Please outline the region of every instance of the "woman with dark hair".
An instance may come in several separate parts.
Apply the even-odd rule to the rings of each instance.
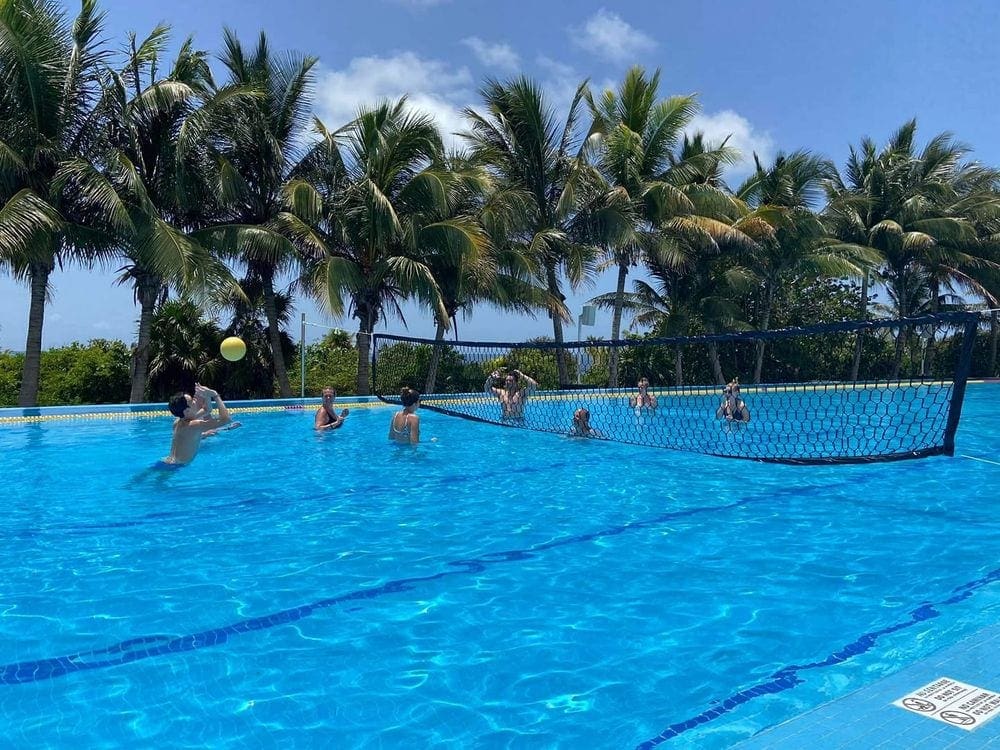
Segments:
[[[418,444],[420,434],[420,417],[415,413],[419,405],[420,393],[412,388],[404,387],[401,391],[400,398],[404,408],[393,416],[390,424],[389,439],[394,442],[401,444]]]

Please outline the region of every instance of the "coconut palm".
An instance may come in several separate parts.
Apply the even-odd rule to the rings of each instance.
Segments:
[[[279,232],[284,220],[284,187],[303,155],[305,128],[308,122],[316,57],[274,53],[262,32],[254,49],[247,52],[233,31],[227,29],[224,34],[224,51],[219,59],[229,72],[229,86],[256,91],[256,96],[243,98],[229,110],[227,126],[220,135],[216,156],[220,169],[219,186],[227,211],[228,227],[211,231],[206,241],[229,248],[234,258],[245,265],[248,277],[258,279],[262,289],[274,370],[281,396],[290,397],[292,393],[283,354],[275,294],[275,280],[298,267],[299,259],[294,244]]]
[[[211,169],[203,149],[187,148],[182,158],[178,148],[179,135],[190,118],[205,118],[232,103],[239,93],[231,90],[216,91],[207,62],[207,53],[193,49],[190,38],[184,43],[167,75],[158,77],[159,61],[168,40],[168,27],[158,26],[140,43],[131,33],[126,61],[119,71],[109,73],[98,109],[105,124],[103,163],[116,189],[128,206],[133,230],[112,252],[113,258],[125,261],[119,283],[131,283],[140,309],[137,344],[134,352],[130,401],[134,403],[144,400],[150,349],[153,310],[168,284],[186,293],[202,291],[206,284],[217,284],[230,279],[227,269],[188,233],[210,224],[218,213],[220,197],[214,190]],[[85,185],[94,173],[87,163],[79,163],[73,179]]]
[[[656,252],[656,247],[670,232],[699,230],[720,239],[734,233],[729,221],[717,221],[735,212],[735,206],[720,179],[715,183],[707,173],[735,160],[735,152],[724,145],[708,149],[700,136],[691,141],[683,133],[699,109],[695,95],[659,99],[660,70],[648,77],[642,67],[631,67],[617,91],[606,90],[598,101],[587,97],[594,120],[591,152],[607,184],[605,204],[596,216],[602,237],[598,241],[605,251],[605,266],[617,266],[616,302],[612,309],[612,340],[619,338],[626,281],[630,268],[640,263],[643,252]],[[617,384],[618,350],[612,348],[608,374],[612,385]]]
[[[559,278],[564,274],[573,288],[591,276],[595,268],[597,248],[574,231],[574,219],[586,173],[586,166],[581,156],[586,139],[577,127],[586,90],[586,83],[580,85],[570,103],[565,121],[560,125],[537,85],[526,77],[506,82],[488,80],[480,91],[486,111],[464,110],[471,129],[466,135],[474,157],[488,168],[501,189],[517,191],[528,198],[520,221],[506,240],[523,254],[537,258],[541,281],[545,284],[551,300],[548,313],[552,320],[554,339],[559,345],[564,341],[563,324],[567,320]],[[565,350],[558,348],[556,352],[558,378],[561,384],[570,382]]]
[[[310,179],[296,179],[285,188],[291,210],[284,229],[311,259],[309,287],[335,317],[347,313],[359,321],[358,352],[358,394],[370,393],[370,337],[378,323],[392,315],[404,320],[400,302],[411,297],[434,309],[438,322],[451,320],[428,262],[429,255],[478,258],[486,242],[481,228],[467,216],[455,216],[449,207],[449,189],[457,183],[445,164],[441,137],[430,117],[411,111],[404,98],[361,109],[356,119],[335,134],[316,124],[321,138],[296,174]]]
[[[880,150],[871,139],[864,138],[858,148],[852,148],[843,177],[835,174],[828,187],[829,202],[825,215],[832,233],[840,239],[866,246],[880,255],[876,276],[898,300],[897,314],[904,317],[911,314],[909,289],[914,275],[929,274],[931,300],[939,298],[942,286],[957,285],[981,297],[988,291],[974,271],[994,267],[994,262],[988,258],[977,225],[997,214],[1000,198],[995,191],[996,171],[963,161],[969,150],[946,133],[937,134],[919,151],[915,143],[916,121],[912,119],[895,132]],[[902,326],[896,340],[892,377],[898,376],[906,343],[912,332]]]
[[[447,159],[447,218],[470,222],[469,235],[475,241],[469,244],[466,252],[459,252],[447,242],[428,245],[425,260],[438,287],[442,307],[449,319],[441,320],[436,318],[435,342],[443,342],[445,332],[451,329],[458,338],[457,319],[459,312],[469,313],[477,304],[487,303],[503,311],[532,315],[537,309],[549,309],[548,295],[544,287],[537,286],[532,280],[538,276],[530,257],[525,257],[505,242],[509,228],[514,224],[524,202],[524,195],[505,193],[497,187],[486,169],[463,156],[453,155]],[[445,346],[439,343],[434,346],[423,393],[434,393],[437,369]],[[496,242],[489,241],[489,237],[497,238]]]
[[[93,0],[82,0],[79,14],[70,24],[59,3],[42,0],[8,0],[0,4],[0,133],[0,263],[30,286],[30,307],[19,406],[33,406],[37,401],[42,333],[50,273],[66,261],[88,261],[96,250],[114,245],[116,234],[131,230],[128,212],[109,182],[98,173],[82,190],[72,184],[71,172],[81,163],[92,164],[99,122],[93,110],[101,89],[101,76],[109,53],[101,41],[103,17]]]
[[[804,151],[797,151],[787,155],[779,153],[772,165],[765,168],[755,154],[755,171],[735,193],[752,210],[742,223],[758,218],[756,226],[765,230],[757,233],[755,250],[750,254],[748,264],[759,278],[760,293],[758,329],[768,331],[776,293],[780,285],[800,276],[861,276],[864,272],[860,263],[871,260],[871,255],[856,245],[838,242],[827,235],[826,227],[812,209],[822,194],[824,183],[835,172],[831,162]],[[765,348],[763,340],[757,340],[753,382],[760,383]]]

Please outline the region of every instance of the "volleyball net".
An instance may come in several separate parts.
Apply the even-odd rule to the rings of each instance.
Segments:
[[[422,392],[421,406],[441,413],[516,428],[690,451],[719,456],[789,463],[850,463],[911,458],[940,454],[952,455],[980,317],[977,313],[953,312],[899,320],[837,322],[798,329],[735,332],[689,337],[514,343],[442,341],[378,334],[372,338],[372,392],[385,402],[399,404],[402,387]]]

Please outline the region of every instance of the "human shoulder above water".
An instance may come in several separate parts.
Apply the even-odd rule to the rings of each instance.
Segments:
[[[404,387],[400,393],[400,398],[403,409],[393,415],[390,424],[388,437],[390,441],[401,444],[418,444],[420,437],[420,417],[415,413],[419,407],[420,393],[412,388]]]
[[[638,380],[637,387],[638,390],[636,394],[629,397],[629,406],[636,409],[655,409],[657,406],[657,398],[648,392],[649,384],[649,379],[644,376]]]
[[[538,384],[535,380],[518,369],[511,369],[504,374],[502,369],[496,369],[488,376],[484,384],[484,393],[491,393],[498,398],[501,408],[501,416],[506,419],[518,419],[523,417],[525,404],[530,394],[536,391]],[[503,378],[501,387],[495,384],[501,377]]]
[[[189,463],[197,454],[204,433],[216,430],[232,421],[228,409],[216,391],[196,383],[194,396],[179,391],[168,401],[168,409],[177,418],[174,422],[170,453],[162,462],[169,465],[181,465]],[[218,416],[212,416],[213,402],[218,411]]]
[[[748,423],[750,419],[750,411],[740,394],[739,378],[735,378],[724,387],[722,402],[716,411],[716,418],[724,419],[728,422]]]
[[[345,420],[349,413],[349,409],[344,409],[338,414],[334,408],[334,404],[336,397],[336,392],[332,387],[328,386],[322,390],[322,402],[315,415],[314,424],[314,429],[319,430],[327,430],[338,429],[343,426]]]

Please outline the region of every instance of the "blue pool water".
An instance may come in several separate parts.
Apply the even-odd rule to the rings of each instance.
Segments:
[[[72,421],[0,426],[3,459],[0,577],[0,729],[7,746],[286,747],[604,747],[723,748],[775,723],[865,685],[996,621],[1000,613],[1000,528],[995,489],[1000,466],[959,457],[860,466],[808,467],[762,464],[504,428],[424,412],[421,447],[387,446],[388,409],[356,409],[342,431],[316,436],[310,411],[241,415],[245,427],[209,439],[193,465],[171,473],[146,470],[168,450],[170,420]],[[959,435],[959,453],[999,461],[1000,430],[991,405],[999,386],[971,386]]]

